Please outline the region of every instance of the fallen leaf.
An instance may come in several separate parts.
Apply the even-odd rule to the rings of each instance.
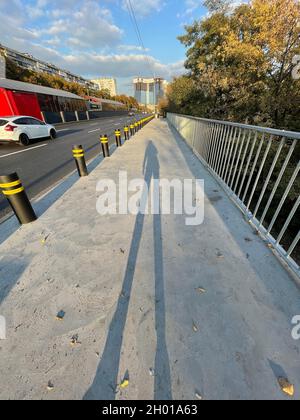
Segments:
[[[198,328],[196,324],[194,322],[193,325],[193,330],[195,333],[198,332]]]
[[[45,236],[41,239],[41,243],[44,244],[45,244],[50,235],[51,234],[49,234]]]
[[[288,380],[289,379],[283,378],[282,377],[278,379],[278,382],[280,386],[282,391],[288,395],[292,397],[293,395],[294,397],[294,385],[291,384]]]
[[[155,376],[155,372],[153,368],[150,368],[149,371],[150,376],[153,376],[151,377]]]
[[[65,316],[65,312],[62,310],[57,314],[56,319],[60,321],[61,321],[63,320]]]
[[[51,382],[50,380],[47,385],[47,389],[50,391],[52,391],[54,388],[54,386]]]
[[[197,392],[196,391],[195,396],[198,400],[202,400],[204,398]]]
[[[79,337],[77,333],[76,335],[75,335],[71,338],[71,342],[69,343],[73,346],[82,344],[78,341]]]
[[[120,388],[123,389],[127,388],[129,385],[129,380],[125,379],[120,385]]]

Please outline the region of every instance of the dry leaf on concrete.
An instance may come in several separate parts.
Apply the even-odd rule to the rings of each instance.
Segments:
[[[47,389],[50,391],[52,391],[54,388],[54,386],[50,380],[47,385]]]
[[[125,379],[120,385],[120,388],[123,389],[127,388],[129,385],[129,380]]]
[[[289,379],[283,378],[282,377],[278,379],[278,382],[280,386],[282,391],[288,395],[292,397],[293,395],[294,397],[294,385],[291,384],[288,380]]]

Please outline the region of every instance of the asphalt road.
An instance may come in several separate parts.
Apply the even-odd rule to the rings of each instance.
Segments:
[[[15,144],[0,144],[0,174],[2,175],[17,172],[25,188],[30,199],[31,199],[46,191],[75,169],[75,164],[72,155],[72,146],[76,144],[81,144],[85,149],[87,161],[102,153],[99,138],[101,134],[107,134],[111,145],[115,140],[114,131],[119,128],[123,131],[123,127],[134,119],[127,116],[116,116],[85,122],[65,124],[57,127],[58,137],[54,140],[39,140],[31,144],[29,147],[25,148]],[[1,193],[0,198],[0,219],[11,211],[10,206]],[[134,117],[138,120],[138,115]]]

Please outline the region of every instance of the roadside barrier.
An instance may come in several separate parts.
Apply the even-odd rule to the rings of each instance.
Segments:
[[[73,148],[73,156],[75,161],[79,176],[82,177],[88,176],[88,172],[85,159],[84,151],[82,146],[80,145],[74,145]]]
[[[100,137],[100,140],[102,147],[103,154],[104,158],[109,157],[110,157],[109,146],[108,138],[106,134],[105,135]]]
[[[134,124],[130,124],[130,135],[131,137],[134,136],[135,132],[134,134]]]
[[[20,224],[28,224],[38,219],[34,211],[23,186],[16,172],[11,174],[0,176],[0,190],[5,197],[6,197]],[[74,145],[72,150],[79,176],[82,177],[88,176],[88,172],[85,159],[85,155],[83,147],[80,145]],[[124,132],[125,140],[129,140],[134,134],[149,123],[155,116],[149,116],[124,127]],[[110,157],[108,136],[106,134],[100,137],[101,144],[104,158]],[[121,130],[116,130],[115,132],[117,147],[122,146],[122,141]]]
[[[126,126],[124,128],[124,136],[126,141],[129,140],[129,128],[130,127]]]
[[[0,176],[0,187],[4,195],[7,199],[17,218],[20,224],[27,224],[32,222],[36,220],[37,218],[25,191],[25,190],[16,172],[9,175]]]
[[[115,134],[116,142],[117,147],[121,147],[122,145],[121,134],[121,130],[115,130]]]

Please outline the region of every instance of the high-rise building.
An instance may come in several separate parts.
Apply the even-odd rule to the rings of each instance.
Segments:
[[[133,80],[134,88],[134,93],[135,99],[140,103],[138,104],[144,105],[152,109],[155,109],[160,99],[165,96],[165,90],[167,82],[163,78],[157,77],[159,78],[136,78]]]
[[[105,90],[109,91],[110,95],[113,97],[117,95],[117,84],[116,79],[112,78],[100,78],[98,79],[92,80],[92,83],[98,85],[99,90]]]

